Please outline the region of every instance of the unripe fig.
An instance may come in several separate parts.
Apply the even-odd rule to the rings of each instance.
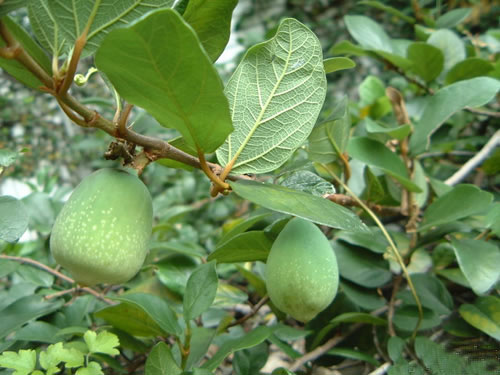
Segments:
[[[337,292],[339,280],[338,266],[335,254],[327,238],[315,224],[300,218],[294,218],[287,223],[274,242],[267,260],[266,273],[266,284],[269,297],[276,307],[290,315],[297,320],[307,322],[312,319],[332,302]]]
[[[51,251],[56,261],[70,272],[75,281],[83,285],[91,286],[100,283],[118,284],[126,282],[138,272],[143,263],[148,250],[148,243],[152,229],[152,202],[150,194],[145,185],[136,177],[124,171],[112,169],[102,169],[86,177],[76,188],[58,216],[53,227],[50,242]]]

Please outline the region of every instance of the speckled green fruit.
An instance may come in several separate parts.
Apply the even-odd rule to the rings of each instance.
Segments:
[[[102,169],[86,177],[76,188],[56,219],[50,239],[51,252],[56,261],[71,273],[76,282],[89,286],[101,283],[118,284],[126,282],[138,272],[143,263],[148,250],[148,243],[152,229],[152,202],[150,194],[145,185],[136,177],[124,171],[112,169]]]
[[[266,275],[266,284],[269,297],[276,307],[290,315],[297,320],[307,323],[332,302],[337,292],[339,280],[338,266],[335,254],[327,238],[315,224],[300,218],[294,218],[287,223],[274,242],[267,260]]]

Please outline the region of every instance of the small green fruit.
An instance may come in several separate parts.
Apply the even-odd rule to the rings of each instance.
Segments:
[[[274,242],[267,260],[266,275],[266,284],[268,293],[271,300],[277,307],[299,321],[306,322],[312,319],[332,302],[337,292],[339,280],[338,268],[335,254],[328,240],[315,224],[300,218],[294,218],[287,223]]]
[[[76,188],[58,216],[53,227],[50,242],[51,252],[57,262],[68,270],[79,284],[91,286],[100,283],[118,284],[126,282],[138,272],[143,263],[148,250],[148,243],[152,229],[152,200],[149,192],[143,183],[136,177],[124,171],[111,169],[101,169],[85,178]]]

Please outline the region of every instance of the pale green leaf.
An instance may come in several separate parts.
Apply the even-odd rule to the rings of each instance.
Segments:
[[[366,227],[356,215],[351,211],[326,199],[277,185],[262,183],[254,181],[238,181],[229,183],[234,192],[243,198],[251,201],[264,207],[272,210],[297,216],[327,226],[353,231],[367,231]]]
[[[286,177],[280,184],[291,189],[301,191],[317,196],[322,197],[326,195],[330,195],[335,193],[335,189],[333,185],[328,181],[320,177],[314,173],[306,170],[301,170],[293,173]]]
[[[104,375],[103,371],[102,373],[102,368],[100,364],[96,362],[92,361],[91,360],[86,367],[82,367],[77,370],[75,374],[76,375]]]
[[[49,0],[28,0],[28,11],[30,24],[36,37],[42,46],[47,50],[51,52],[52,56],[59,56],[67,44],[67,42],[62,34],[59,26],[49,6]]]
[[[378,50],[388,52],[393,52],[390,39],[381,26],[370,18],[365,16],[351,15],[353,16],[345,16],[344,19],[347,29],[351,35],[361,46],[371,50]]]
[[[202,48],[194,31],[174,10],[167,9],[153,12],[126,28],[117,29],[110,32],[103,41],[96,55],[96,64],[108,77],[122,97],[131,103],[142,107],[155,117],[162,126],[177,128],[189,146],[210,153],[222,144],[232,129],[227,99],[224,95],[221,81],[207,54]]]
[[[271,171],[282,165],[310,134],[323,103],[326,92],[326,79],[324,70],[321,46],[316,36],[304,25],[293,19],[286,19],[281,24],[275,36],[271,39],[250,48],[228,82],[225,92],[229,100],[232,118],[235,130],[217,151],[217,158],[222,166],[230,165],[233,172],[238,174],[247,173],[263,173]]]
[[[459,266],[474,292],[479,295],[485,293],[500,279],[500,249],[494,244],[479,240],[469,239],[452,239],[452,243]]]
[[[329,58],[324,60],[323,62],[326,75],[327,74],[332,73],[340,70],[351,69],[355,67],[356,63],[352,60],[350,58],[344,57],[332,57],[334,58]]]
[[[453,31],[446,29],[441,29],[432,33],[427,42],[427,43],[436,47],[440,49],[444,56],[444,72],[446,72],[453,66],[457,63],[465,59],[466,55],[465,47],[463,42]]]
[[[26,209],[22,201],[10,196],[0,196],[0,239],[9,242],[16,242],[24,233],[28,227],[29,217]]]
[[[35,350],[20,350],[18,353],[10,351],[6,351],[0,354],[0,367],[3,367],[15,370],[13,374],[16,375],[27,375],[32,372],[35,368],[36,364],[36,354]]]
[[[500,81],[489,77],[478,77],[472,79],[456,82],[437,91],[427,102],[419,121],[414,125],[414,132],[410,140],[410,149],[413,154],[417,154],[426,150],[429,145],[431,135],[452,115],[465,107],[475,107],[483,105],[494,99],[500,87]]]
[[[367,117],[364,120],[366,131],[371,134],[384,134],[390,137],[395,139],[402,140],[410,134],[412,129],[410,124],[406,124],[394,127],[386,127]]]
[[[460,306],[459,311],[460,315],[471,325],[492,337],[500,341],[500,298],[493,296],[487,296],[485,297],[481,297],[476,300],[474,304],[464,304]]]
[[[84,340],[87,345],[90,353],[102,353],[110,355],[118,355],[119,351],[115,348],[120,345],[118,338],[115,334],[105,331],[103,331],[97,334],[93,331],[89,330],[84,334]]]
[[[441,16],[436,20],[436,27],[441,29],[446,28],[452,28],[463,22],[472,12],[472,8],[465,8],[459,7],[461,8],[451,10],[447,12]]]

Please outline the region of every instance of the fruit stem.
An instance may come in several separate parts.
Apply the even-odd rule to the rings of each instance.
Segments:
[[[349,188],[349,187],[330,170],[328,166],[323,164],[323,166],[337,183],[339,183],[345,190],[368,214],[375,222],[380,229],[387,240],[393,253],[407,280],[409,287],[417,305],[418,313],[418,318],[416,326],[412,334],[412,340],[415,338],[423,318],[423,311],[421,303],[413,283],[403,260],[392,239],[382,223],[369,207],[362,202]]]

